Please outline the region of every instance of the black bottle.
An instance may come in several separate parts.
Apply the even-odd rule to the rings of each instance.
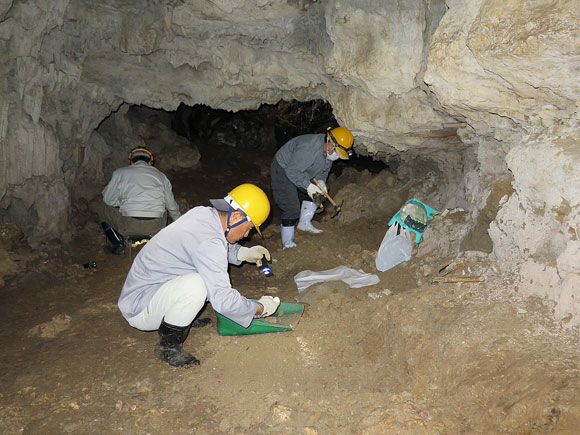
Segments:
[[[122,235],[115,230],[112,226],[105,222],[102,222],[101,225],[107,237],[112,244],[116,246],[123,246],[124,244],[124,239]]]

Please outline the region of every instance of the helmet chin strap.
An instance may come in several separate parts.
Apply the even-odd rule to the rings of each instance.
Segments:
[[[243,216],[245,217],[233,225],[230,225],[230,218],[234,210],[231,206],[228,211],[227,219],[227,223],[226,221],[227,226],[226,231],[225,230],[224,235],[227,241],[227,235],[229,234],[230,230],[240,225],[248,220],[247,216]]]

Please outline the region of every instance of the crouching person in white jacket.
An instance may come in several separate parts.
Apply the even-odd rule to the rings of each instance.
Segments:
[[[259,227],[269,215],[270,203],[265,193],[255,185],[243,184],[233,189],[224,199],[211,200],[213,207],[195,207],[154,236],[141,250],[135,259],[126,279],[118,303],[121,312],[131,326],[144,331],[157,330],[160,338],[155,347],[155,356],[174,367],[189,367],[200,364],[199,360],[181,348],[191,327],[201,327],[211,323],[211,319],[195,319],[208,299],[213,309],[244,327],[248,327],[253,318],[259,318],[271,315],[277,310],[280,300],[271,296],[264,296],[257,302],[247,299],[231,286],[228,271],[228,263],[239,265],[243,260],[260,265],[263,257],[270,261],[270,252],[264,246],[242,247],[236,243],[248,235],[253,228],[260,232]]]

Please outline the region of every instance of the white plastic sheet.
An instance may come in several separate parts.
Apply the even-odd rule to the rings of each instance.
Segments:
[[[294,276],[294,280],[298,288],[298,291],[301,292],[310,286],[317,283],[335,281],[341,280],[347,284],[352,288],[357,288],[377,284],[380,280],[378,276],[374,274],[366,273],[361,270],[357,270],[344,266],[339,266],[329,270],[314,272],[316,271],[307,270],[300,272]]]

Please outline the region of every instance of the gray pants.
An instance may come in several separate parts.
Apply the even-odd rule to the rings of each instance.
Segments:
[[[125,237],[132,235],[149,235],[153,236],[166,226],[167,222],[167,215],[164,213],[163,217],[153,219],[143,220],[136,219],[131,217],[123,216],[120,212],[118,208],[109,206],[103,203],[103,206],[101,212],[101,219],[105,221],[113,227]]]
[[[275,203],[279,206],[282,211],[282,225],[287,226],[294,225],[300,216],[300,202],[298,194],[298,189],[290,180],[286,175],[284,170],[274,157],[271,166],[271,184]]]

